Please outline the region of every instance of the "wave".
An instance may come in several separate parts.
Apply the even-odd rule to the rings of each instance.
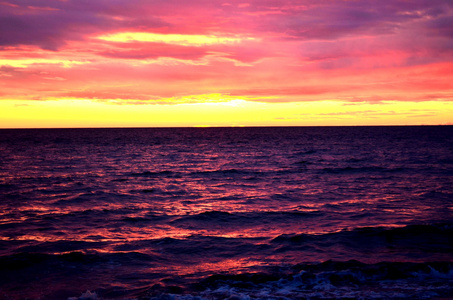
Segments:
[[[133,177],[158,177],[170,177],[181,176],[177,173],[172,171],[165,170],[163,171],[147,171],[136,173],[131,173],[127,174],[128,176]]]
[[[276,262],[282,259],[288,262],[293,262],[303,259],[307,261],[321,261],[333,258],[342,260],[359,259],[368,263],[392,259],[418,261],[450,259],[453,252],[453,224],[445,223],[422,225],[411,225],[404,227],[366,227],[320,234],[300,233],[265,236],[267,223],[271,227],[273,222],[260,224],[263,234],[255,236],[243,236],[234,232],[238,228],[246,231],[248,227],[255,231],[257,217],[246,214],[233,214],[225,212],[213,211],[191,216],[174,217],[153,215],[125,217],[116,221],[111,227],[123,226],[129,224],[136,226],[154,226],[163,219],[174,228],[175,236],[148,239],[142,234],[138,240],[123,240],[119,237],[113,239],[100,235],[86,235],[83,241],[72,241],[66,240],[41,242],[30,240],[14,244],[4,240],[0,244],[7,248],[14,246],[15,252],[45,253],[63,253],[71,251],[91,249],[99,251],[137,251],[145,253],[154,252],[161,258],[178,261],[185,264],[198,263],[208,258],[214,260],[219,257],[242,258],[253,258]],[[269,214],[279,222],[286,220],[290,222],[302,222],[307,218],[311,218],[311,213],[270,213]],[[193,226],[201,230],[198,234],[190,230]],[[93,226],[102,226],[102,223],[93,223]],[[178,235],[179,231],[191,235]],[[263,220],[272,217],[262,217]]]
[[[424,169],[401,167],[369,166],[364,166],[356,167],[352,166],[340,167],[327,167],[317,166],[314,161],[304,160],[298,160],[281,169],[277,168],[269,169],[260,169],[258,170],[238,168],[209,170],[195,170],[187,172],[169,171],[170,170],[158,171],[149,171],[129,173],[125,176],[135,178],[183,178],[187,177],[194,178],[221,178],[254,179],[270,176],[281,175],[304,172],[309,171],[317,173],[338,174],[385,173],[403,173],[407,172],[411,173],[419,171]],[[127,178],[118,178],[113,181],[127,181]]]
[[[206,179],[233,178],[231,177],[245,179],[257,178],[257,176],[262,176],[265,172],[261,170],[251,170],[231,168],[231,169],[202,170],[194,170],[186,172],[178,171],[171,171],[167,170],[161,171],[149,171],[130,173],[126,174],[127,177],[132,178],[148,178],[152,179],[173,178],[204,178]],[[128,181],[128,178],[118,178],[113,181]]]
[[[238,212],[212,211],[208,211],[193,215],[181,216],[176,219],[171,223],[176,224],[181,224],[187,222],[197,222],[201,223],[212,222],[228,222],[232,223],[239,222],[244,222],[254,224],[259,224],[264,221],[268,222],[273,221],[285,221],[303,219],[315,217],[318,217],[325,214],[317,210],[315,211],[310,211],[306,212],[298,211],[267,211],[245,212]]]
[[[233,274],[214,274],[187,286],[173,284],[177,282],[171,282],[156,285],[140,295],[140,299],[186,299],[282,299],[423,299],[447,297],[452,296],[453,288],[453,262],[445,262],[415,263],[395,262],[385,262],[374,264],[365,264],[354,260],[343,262],[330,260],[325,262],[316,264],[299,264],[287,269],[270,269],[264,272]]]
[[[373,166],[371,167],[352,167],[348,166],[348,167],[326,168],[321,169],[322,173],[341,174],[346,174],[367,173],[382,173],[380,172],[388,173],[392,173],[408,171],[408,169],[404,168],[390,168]]]
[[[303,234],[287,234],[281,235],[273,239],[271,243],[284,246],[289,246],[288,250],[294,251],[297,247],[303,249],[307,244],[312,245],[320,245],[323,249],[338,248],[349,249],[354,252],[388,254],[396,253],[418,255],[426,255],[426,253],[442,253],[449,254],[453,253],[453,224],[447,223],[439,223],[441,224],[417,225],[410,225],[403,227],[390,228],[384,227],[367,227],[331,233],[317,235]]]
[[[188,174],[191,176],[205,178],[210,178],[214,179],[219,178],[233,178],[252,179],[256,179],[259,175],[263,176],[265,172],[261,170],[256,170],[242,169],[232,168],[230,169],[224,169],[205,171],[195,171]]]
[[[93,281],[103,286],[92,286],[92,292],[102,298],[171,299],[270,299],[326,299],[351,298],[398,299],[444,297],[453,293],[453,264],[451,260],[453,229],[453,223],[437,223],[388,228],[384,227],[367,227],[322,234],[286,234],[271,238],[238,238],[198,235],[175,238],[165,237],[155,239],[109,243],[101,242],[61,241],[19,246],[16,254],[0,256],[0,278],[4,278],[3,288],[10,287],[21,275],[31,282],[38,276],[61,283],[75,280],[84,274],[87,288]],[[235,217],[232,213],[213,211],[192,216],[198,221],[210,223],[212,219]],[[76,291],[72,289],[64,296],[77,298],[84,290]],[[119,279],[124,283],[120,291],[115,284]],[[111,278],[116,274],[122,274],[120,278]],[[234,267],[228,267],[228,262],[233,262]],[[34,274],[29,279],[26,274]],[[249,262],[245,267],[242,262]]]
[[[0,272],[3,276],[5,285],[14,279],[14,273],[20,270],[33,270],[33,277],[38,276],[48,277],[51,273],[66,277],[66,281],[76,280],[82,275],[86,278],[91,278],[93,273],[99,275],[107,271],[98,269],[100,264],[108,265],[111,272],[117,272],[120,268],[127,267],[127,275],[121,275],[125,283],[121,286],[106,282],[104,277],[101,283],[94,281],[96,285],[74,286],[55,294],[50,293],[54,287],[49,285],[48,294],[40,294],[44,298],[59,295],[58,299],[84,300],[91,299],[127,299],[154,300],[173,299],[177,300],[232,299],[392,299],[449,299],[453,293],[453,262],[449,261],[417,262],[382,262],[369,264],[354,260],[345,261],[329,260],[319,263],[300,263],[291,265],[263,266],[259,268],[230,272],[203,273],[189,276],[170,275],[156,271],[152,273],[143,273],[143,264],[159,260],[152,255],[134,252],[110,254],[85,251],[77,251],[58,255],[34,253],[22,253],[0,258]],[[6,289],[2,292],[13,299],[16,291]],[[20,279],[26,282],[31,279],[25,276]],[[81,290],[87,286],[91,286],[91,291]],[[143,282],[141,286],[135,285],[136,281]],[[9,273],[13,278],[5,277]]]

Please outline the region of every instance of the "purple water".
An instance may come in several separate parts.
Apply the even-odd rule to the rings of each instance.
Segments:
[[[220,128],[0,130],[0,299],[258,299],[332,299],[336,298],[411,299],[447,298],[453,295],[453,126],[415,126],[411,127]]]

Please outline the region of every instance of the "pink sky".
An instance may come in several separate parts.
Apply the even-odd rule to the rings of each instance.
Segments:
[[[182,118],[180,125],[197,125],[195,121],[184,123],[184,114],[171,112],[177,105],[236,101],[236,105],[248,103],[243,109],[249,114],[260,113],[253,102],[281,109],[279,114],[269,114],[267,119],[248,123],[246,118],[229,124],[274,125],[283,120],[301,120],[288,125],[304,125],[304,103],[316,104],[325,101],[336,101],[341,107],[354,106],[355,110],[345,109],[307,112],[316,117],[320,126],[327,117],[345,115],[361,117],[359,124],[374,124],[372,118],[382,117],[380,124],[396,122],[384,118],[390,113],[413,116],[403,124],[432,123],[449,123],[453,121],[453,2],[448,0],[402,1],[326,1],[284,1],[280,0],[242,1],[227,1],[207,0],[202,1],[78,0],[40,0],[0,1],[0,99],[9,121],[1,123],[0,127],[17,127],[18,122],[27,122],[23,106],[33,106],[40,115],[46,106],[35,102],[58,101],[79,101],[83,103],[133,106],[137,109],[166,106],[162,112],[172,118]],[[83,118],[88,127],[102,111],[102,107],[97,107],[91,119]],[[228,125],[227,121],[217,124],[211,120],[200,120],[199,124]],[[39,122],[54,118],[46,114]],[[371,108],[372,114],[359,114]],[[339,121],[337,125],[353,124],[349,122]],[[412,111],[406,103],[415,103]],[[36,120],[30,126],[39,126]]]

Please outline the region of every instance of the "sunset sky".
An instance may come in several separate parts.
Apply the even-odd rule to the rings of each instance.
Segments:
[[[449,0],[343,0],[302,0],[298,1],[268,0],[235,1],[223,0],[148,0],[0,0],[0,128],[71,127],[162,127],[185,126],[265,126],[453,124],[453,1]]]

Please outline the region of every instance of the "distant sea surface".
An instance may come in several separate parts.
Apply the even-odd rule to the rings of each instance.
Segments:
[[[405,127],[310,127],[242,128],[77,129],[0,130],[0,299],[327,299],[453,299],[453,126],[409,126]]]

